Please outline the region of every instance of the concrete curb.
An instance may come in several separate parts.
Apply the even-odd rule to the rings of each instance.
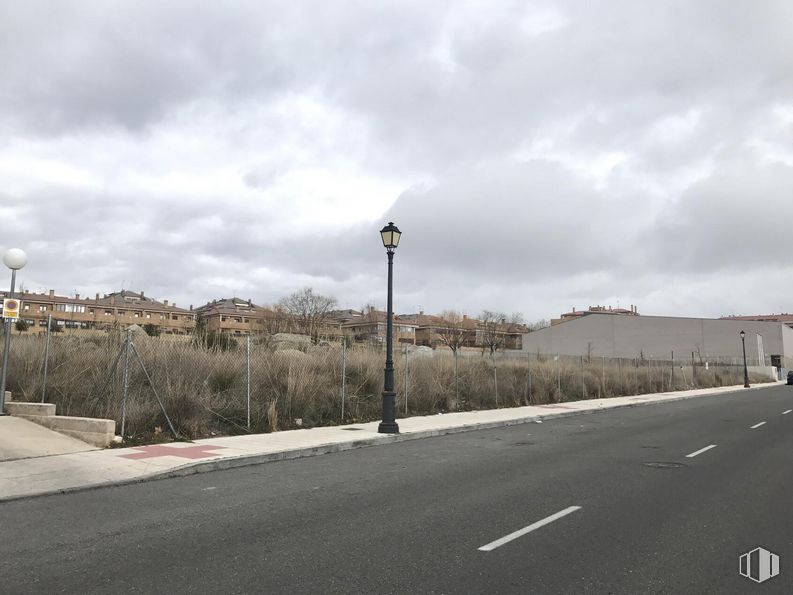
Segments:
[[[707,394],[685,395],[653,401],[642,401],[601,407],[593,409],[568,411],[489,422],[468,424],[460,426],[393,435],[384,435],[374,438],[360,439],[268,453],[245,455],[207,461],[198,461],[163,471],[158,471],[125,480],[102,482],[47,491],[31,494],[0,497],[0,502],[4,502],[62,494],[93,490],[114,486],[123,486],[169,478],[181,477],[214,471],[238,468],[266,463],[303,458],[352,450],[373,446],[384,445],[479,430],[492,429],[542,421],[651,405],[659,405],[699,398],[730,395],[749,391],[760,390],[785,384],[779,382]]]

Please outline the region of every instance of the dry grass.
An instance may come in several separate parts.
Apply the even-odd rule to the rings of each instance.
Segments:
[[[673,387],[670,365],[634,365],[634,361],[610,362],[605,368],[600,360],[582,366],[579,359],[544,360],[499,356],[494,363],[492,357],[462,356],[458,359],[458,392],[455,388],[454,358],[446,351],[436,351],[432,357],[411,355],[407,366],[407,410],[409,415],[506,407],[704,387],[741,384],[743,371],[737,367],[697,368],[695,383],[691,377],[691,367],[676,369]],[[251,361],[251,432],[376,420],[380,417],[384,359],[382,351],[356,348],[347,350],[345,414],[341,420],[341,350],[337,347],[321,349],[273,351],[265,345],[253,345]],[[183,437],[194,438],[247,432],[247,373],[245,348],[226,353],[198,348],[189,344],[141,337],[134,341],[172,422]],[[61,414],[120,419],[123,382],[123,357],[113,374],[109,373],[123,342],[117,334],[100,337],[54,336],[51,342],[46,400],[57,404]],[[134,355],[130,360],[129,393],[125,434],[134,441],[150,441],[167,432],[167,423]],[[22,400],[39,401],[42,389],[43,337],[14,336],[10,360],[8,386]],[[405,414],[405,355],[395,354],[398,415]]]

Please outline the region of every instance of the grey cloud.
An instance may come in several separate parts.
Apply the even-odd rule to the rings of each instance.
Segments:
[[[690,187],[673,207],[661,214],[651,239],[655,264],[666,269],[735,272],[755,269],[759,266],[786,266],[789,262],[789,246],[787,222],[793,220],[793,204],[790,193],[793,186],[793,168],[779,163],[762,166],[748,164],[743,159],[736,163],[729,163],[707,178]]]
[[[153,190],[139,197],[111,183],[104,193],[51,186],[24,195],[0,196],[0,204],[15,221],[2,240],[31,246],[31,265],[26,274],[47,284],[100,286],[108,290],[125,278],[150,292],[196,302],[216,296],[225,281],[261,301],[275,301],[293,281],[321,285],[353,306],[381,298],[384,260],[376,229],[392,218],[406,233],[397,255],[400,304],[433,307],[531,309],[546,317],[581,300],[595,302],[618,298],[663,305],[658,287],[674,283],[674,305],[698,299],[684,284],[717,270],[726,275],[769,264],[784,265],[785,241],[780,222],[791,218],[790,167],[764,164],[764,156],[744,147],[759,138],[790,148],[791,132],[768,116],[776,105],[790,103],[793,5],[783,0],[752,4],[736,1],[659,3],[566,1],[555,3],[561,28],[531,35],[520,26],[527,13],[546,7],[515,2],[495,3],[465,20],[458,2],[375,3],[257,2],[0,2],[4,33],[0,41],[0,129],[19,144],[118,130],[138,142],[171,125],[192,126],[180,110],[203,105],[216,127],[251,144],[251,161],[231,164],[247,186],[261,192],[261,200],[228,195],[186,200]],[[267,204],[266,190],[295,166],[288,155],[259,156],[300,126],[277,108],[305,95],[347,116],[364,130],[360,147],[341,134],[331,139],[299,133],[293,142],[320,158],[341,155],[369,173],[414,181],[433,180],[431,188],[407,188],[382,220],[362,223],[355,212],[344,229],[282,233],[283,213]],[[608,152],[628,157],[598,185],[582,171]],[[537,141],[548,141],[529,162],[515,163],[514,152]],[[682,118],[678,136],[658,137],[659,129]],[[266,135],[246,137],[244,129],[264,119]],[[672,180],[706,176],[679,194]],[[723,297],[725,284],[696,289]],[[252,280],[256,271],[269,271],[266,283]]]

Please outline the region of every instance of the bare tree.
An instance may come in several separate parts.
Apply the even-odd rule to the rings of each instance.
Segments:
[[[534,322],[526,324],[526,326],[529,332],[531,332],[545,328],[550,327],[550,321],[546,319],[541,319]]]
[[[504,323],[506,322],[506,315],[500,312],[484,310],[479,317],[483,343],[482,347],[483,351],[487,348],[493,356],[503,343],[505,338],[503,330]]]
[[[460,347],[462,347],[472,334],[471,323],[458,312],[449,310],[442,313],[437,332],[440,337],[442,342],[453,352],[454,359],[455,401],[455,408],[460,403],[459,394],[458,355]]]
[[[472,333],[471,326],[465,318],[457,312],[449,310],[441,314],[441,320],[438,325],[437,332],[442,342],[455,354],[468,340]]]
[[[306,287],[281,300],[278,305],[287,315],[298,332],[310,336],[314,342],[318,341],[320,334],[327,323],[331,312],[336,306],[336,298],[314,293],[312,288]]]
[[[291,317],[288,313],[284,311],[280,304],[278,304],[272,308],[269,308],[261,312],[261,316],[257,321],[258,331],[271,335],[275,334],[288,332],[292,323]]]

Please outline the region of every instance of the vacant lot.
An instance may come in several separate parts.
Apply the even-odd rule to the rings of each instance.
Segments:
[[[180,434],[192,438],[374,420],[380,418],[384,355],[381,349],[358,347],[343,350],[338,346],[275,350],[264,338],[252,339],[249,358],[244,340],[230,350],[207,349],[185,342],[140,336],[133,341],[169,417]],[[490,355],[468,354],[455,359],[448,350],[406,354],[397,350],[395,357],[399,416],[525,405],[743,383],[742,368],[735,366],[674,366],[669,362],[590,358],[545,358],[519,353]],[[120,421],[124,380],[123,338],[119,333],[92,337],[52,336],[49,353],[46,400],[57,404],[61,414],[111,418]],[[135,442],[167,437],[167,424],[134,350],[130,350],[125,434]],[[44,337],[15,335],[10,356],[9,387],[18,399],[41,401],[43,389]],[[248,425],[248,401],[250,405],[250,429]]]

